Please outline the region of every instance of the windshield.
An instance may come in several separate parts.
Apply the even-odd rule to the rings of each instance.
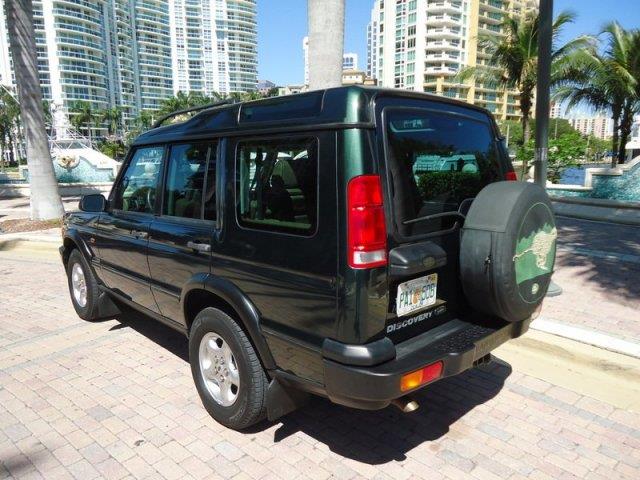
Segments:
[[[417,218],[459,210],[465,213],[471,202],[465,200],[474,198],[485,185],[502,179],[497,141],[492,133],[488,118],[486,122],[459,115],[415,109],[387,109],[386,122],[390,192],[397,230],[404,236],[420,235],[452,228],[461,217],[439,215],[434,218],[411,222]]]

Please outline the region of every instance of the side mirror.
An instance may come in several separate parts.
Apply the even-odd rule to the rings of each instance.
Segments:
[[[102,194],[88,194],[81,197],[79,204],[79,210],[86,212],[94,212],[96,213],[105,211],[107,207],[107,201]]]

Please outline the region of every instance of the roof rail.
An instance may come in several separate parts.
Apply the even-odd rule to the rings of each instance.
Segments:
[[[227,99],[205,105],[198,106],[180,110],[170,113],[162,117],[158,120],[152,125],[151,130],[159,127],[167,120],[176,116],[187,113],[197,112],[224,105],[237,103],[235,99]]]

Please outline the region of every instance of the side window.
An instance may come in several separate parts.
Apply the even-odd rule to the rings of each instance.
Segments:
[[[297,139],[268,140],[240,142],[237,147],[236,168],[236,193],[237,215],[239,223],[244,226],[274,231],[295,233],[308,235],[315,232],[317,223],[318,147],[316,138],[301,138]]]
[[[205,185],[205,176],[207,169],[207,161],[210,143],[194,143],[192,144],[176,144],[171,147],[168,163],[167,177],[164,197],[163,214],[177,217],[198,219],[202,218],[203,199],[207,200],[203,194]],[[214,155],[212,162],[215,166],[215,150],[211,149]],[[212,182],[215,187],[215,174]]]
[[[137,148],[122,177],[114,196],[114,209],[132,212],[150,213],[154,212],[157,185],[162,169],[162,164],[164,152],[164,147],[160,146]]]

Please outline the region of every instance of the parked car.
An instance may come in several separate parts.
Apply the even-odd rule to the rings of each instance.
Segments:
[[[206,409],[219,423],[240,430],[265,418],[274,419],[297,408],[311,392],[336,403],[362,409],[379,409],[393,404],[406,411],[417,407],[412,395],[420,388],[488,361],[493,348],[525,332],[547,289],[555,258],[555,225],[546,193],[538,186],[517,181],[493,118],[486,110],[442,97],[395,90],[344,87],[243,103],[213,105],[179,124],[157,127],[141,135],[132,145],[108,198],[89,194],[80,200],[80,211],[65,215],[61,253],[68,275],[72,302],[79,316],[87,321],[116,315],[125,304],[187,335],[194,383]],[[433,168],[415,169],[416,161],[428,159]]]

